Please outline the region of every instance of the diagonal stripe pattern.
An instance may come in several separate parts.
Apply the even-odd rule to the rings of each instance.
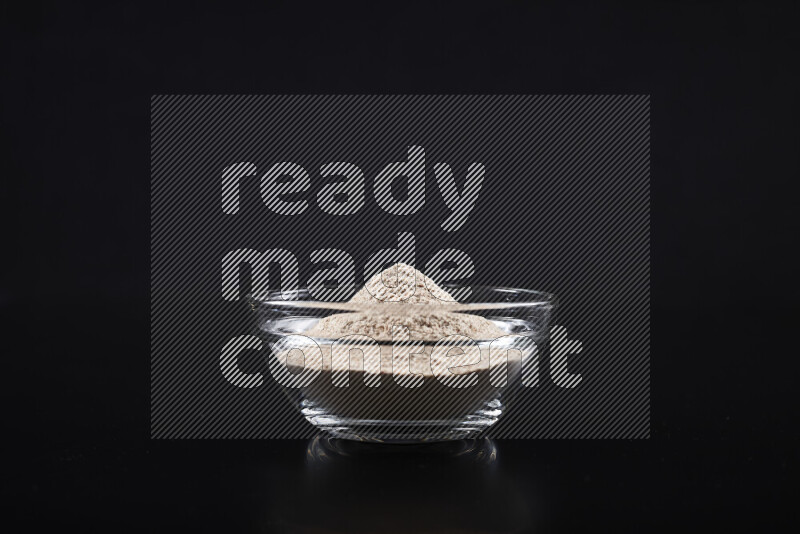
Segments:
[[[649,436],[650,268],[650,105],[649,96],[611,95],[537,96],[512,95],[322,96],[298,95],[250,96],[174,95],[151,98],[151,436],[159,438],[301,438],[314,436],[315,428],[292,407],[269,373],[268,348],[256,342],[251,311],[241,294],[286,288],[286,299],[311,280],[334,278],[343,283],[317,298],[346,301],[356,289],[347,280],[363,283],[367,261],[378,250],[397,247],[400,234],[412,234],[414,266],[423,271],[430,258],[470,258],[471,266],[454,273],[478,284],[537,289],[557,294],[560,305],[554,321],[560,341],[573,341],[569,354],[551,354],[547,347],[538,347],[536,386],[524,389],[487,435],[498,438],[643,438]],[[396,189],[382,174],[390,166],[406,166],[425,179]],[[264,278],[241,264],[241,258],[258,258],[256,270],[270,273]],[[332,261],[341,267],[318,276]],[[256,280],[269,280],[269,287],[252,287]],[[238,376],[239,386],[225,377]]]

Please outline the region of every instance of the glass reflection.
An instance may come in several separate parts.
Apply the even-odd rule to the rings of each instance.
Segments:
[[[305,468],[302,476],[286,485],[271,522],[294,532],[510,532],[529,531],[534,524],[533,501],[503,469],[502,456],[493,440],[479,439],[415,445],[390,445],[338,440],[319,435],[306,444]]]

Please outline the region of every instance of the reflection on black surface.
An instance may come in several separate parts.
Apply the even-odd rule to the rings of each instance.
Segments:
[[[502,461],[494,442],[486,439],[457,441],[419,445],[385,445],[336,440],[321,436],[313,439],[307,444],[305,473],[292,492],[284,493],[282,502],[272,510],[277,514],[267,520],[269,524],[298,532],[516,532],[530,529],[534,522],[531,498],[525,495],[504,475]]]
[[[6,524],[25,524],[25,532],[191,532],[196,533],[473,532],[594,532],[785,531],[794,492],[782,492],[782,485],[795,484],[798,449],[796,440],[764,448],[744,439],[725,443],[661,438],[648,441],[574,440],[456,442],[418,446],[391,446],[318,440],[230,441],[214,440],[156,441],[143,445],[74,448],[40,456],[34,465],[12,462],[3,479]],[[763,509],[752,504],[766,497],[770,499]]]
[[[414,456],[426,455],[431,457],[436,456],[445,461],[454,461],[473,464],[495,465],[497,458],[497,451],[495,443],[489,439],[471,439],[448,441],[426,444],[391,445],[335,439],[324,435],[320,435],[310,440],[306,451],[308,464],[312,470],[324,469],[324,465],[333,462],[344,463],[345,459],[349,458],[354,460],[374,455],[383,457]]]

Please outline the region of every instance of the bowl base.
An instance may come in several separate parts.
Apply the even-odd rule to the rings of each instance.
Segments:
[[[366,442],[400,444],[427,443],[466,439],[479,437],[482,432],[497,422],[505,407],[498,398],[485,402],[483,406],[468,415],[452,420],[386,420],[348,419],[324,412],[307,399],[302,402],[301,410],[306,419],[317,428],[324,431],[334,438]]]

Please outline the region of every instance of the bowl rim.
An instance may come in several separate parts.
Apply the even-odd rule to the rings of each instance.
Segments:
[[[290,291],[274,290],[268,291],[265,298],[261,298],[251,293],[247,294],[245,298],[255,312],[258,307],[278,307],[302,309],[321,309],[349,311],[382,309],[387,311],[425,306],[425,303],[394,302],[368,302],[330,301],[311,299],[300,299],[300,295],[311,296],[306,287]],[[523,308],[546,308],[550,309],[558,307],[558,299],[553,293],[537,290],[500,286],[472,285],[473,290],[488,291],[494,293],[510,293],[526,295],[531,298],[525,300],[509,302],[497,301],[457,302],[447,305],[447,311],[454,311]],[[297,298],[283,299],[284,293],[295,294]]]

